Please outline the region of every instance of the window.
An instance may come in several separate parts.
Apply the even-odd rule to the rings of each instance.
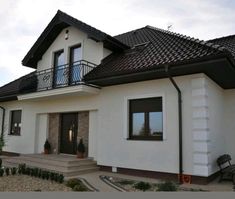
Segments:
[[[10,127],[10,135],[20,135],[21,131],[21,117],[22,111],[20,110],[13,110],[15,111],[11,111],[11,115],[10,122],[11,126]]]
[[[54,53],[54,86],[57,87],[64,86],[68,84],[68,69],[66,69],[65,63],[65,59],[64,52],[65,51],[61,50]]]
[[[77,45],[75,46],[70,48],[70,58],[71,74],[71,83],[73,84],[77,82],[80,82],[82,79],[82,66],[81,61],[82,57],[81,54],[82,56],[81,49],[81,45]]]
[[[142,140],[163,140],[163,120],[162,101],[162,97],[153,97],[155,98],[151,98],[137,99],[129,100],[129,138],[131,139]]]

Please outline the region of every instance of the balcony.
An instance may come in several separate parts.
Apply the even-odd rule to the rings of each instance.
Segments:
[[[22,95],[18,96],[18,99],[21,100],[36,98],[41,98],[53,96],[58,95],[63,95],[75,93],[77,94],[92,93],[97,93],[99,89],[93,85],[89,85],[84,82],[83,77],[95,67],[97,66],[90,62],[84,60],[80,60],[71,64],[67,64],[59,66],[55,68],[51,68],[44,70],[35,72],[30,75],[26,76],[22,81],[20,86],[20,90]]]

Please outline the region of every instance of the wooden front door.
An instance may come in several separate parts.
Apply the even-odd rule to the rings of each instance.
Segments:
[[[78,113],[66,113],[61,115],[61,130],[60,149],[60,153],[71,154],[76,154],[77,143],[77,139],[78,121]]]

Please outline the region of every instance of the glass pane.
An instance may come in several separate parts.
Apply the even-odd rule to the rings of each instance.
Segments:
[[[72,48],[70,54],[71,52],[71,69],[72,67],[71,74],[71,79],[72,83],[78,82],[81,81],[82,77],[82,67],[80,62],[78,62],[82,59],[81,54],[81,47],[76,47],[78,48]]]
[[[68,82],[68,72],[64,65],[65,65],[65,61],[64,52],[62,51],[55,53],[55,61],[54,65],[55,69],[55,85],[57,86],[62,85],[66,85]]]
[[[65,61],[64,52],[62,51],[55,53],[55,65],[53,66],[57,67],[65,64]]]
[[[12,111],[11,114],[12,114],[11,119],[11,130],[10,134],[18,135],[20,134],[21,124],[21,111],[19,110],[17,111]]]
[[[133,118],[132,125],[132,135],[137,136],[143,136],[145,133],[145,114],[143,113],[133,113],[132,118]]]
[[[163,128],[163,116],[162,112],[150,112],[149,115],[149,120],[150,134],[153,136],[162,136]]]

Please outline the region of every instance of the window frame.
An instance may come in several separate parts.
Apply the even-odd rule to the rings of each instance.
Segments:
[[[9,110],[9,116],[10,126],[8,135],[13,136],[21,136],[22,124],[22,109],[12,109],[14,110]],[[13,112],[17,112],[15,111],[20,111],[20,123],[18,124],[21,124],[19,133],[12,133],[13,122],[12,124],[13,120]]]
[[[125,120],[124,125],[124,129],[126,133],[124,135],[127,140],[140,141],[162,141],[166,140],[166,123],[165,102],[165,95],[162,93],[158,94],[153,94],[137,96],[125,97],[125,113],[124,118]],[[132,100],[136,100],[147,99],[150,98],[161,98],[162,104],[161,103],[162,111],[162,137],[148,136],[133,136],[132,127],[132,121],[133,123],[132,119],[131,121],[132,115],[130,104],[131,99]],[[148,112],[148,113],[149,114],[151,111]],[[145,116],[146,118],[146,113]]]

